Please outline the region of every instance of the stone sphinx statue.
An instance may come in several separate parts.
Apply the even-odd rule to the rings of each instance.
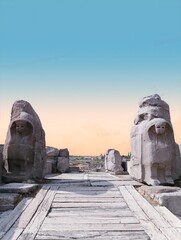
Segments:
[[[173,134],[173,130],[171,124],[165,120],[161,118],[154,118],[146,124],[145,132],[143,132],[143,167],[144,171],[143,174],[146,182],[151,185],[168,184],[174,184],[172,177],[172,163],[174,160],[174,152],[175,144]]]
[[[135,117],[134,125],[131,130],[131,153],[130,168],[129,172],[132,177],[136,179],[149,185],[173,185],[175,180],[179,178],[181,174],[181,161],[178,149],[178,145],[175,143],[173,130],[172,125],[170,120],[169,105],[162,100],[159,95],[155,94],[144,98],[140,103],[138,113],[136,119]]]
[[[10,178],[16,181],[22,181],[30,179],[39,180],[43,179],[44,173],[44,167],[46,159],[45,144],[45,134],[38,116],[30,104],[26,101],[20,100],[21,101],[16,101],[13,105],[11,113],[11,118],[9,128],[7,134],[6,141],[4,146],[3,157],[7,174],[6,178]]]

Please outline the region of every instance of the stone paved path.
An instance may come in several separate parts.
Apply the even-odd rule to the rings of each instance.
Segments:
[[[44,184],[38,193],[35,198],[24,198],[19,205],[2,220],[0,220],[0,239],[13,240],[29,240],[33,239],[40,240],[54,240],[58,239],[63,240],[75,239],[88,240],[117,240],[121,239],[126,240],[151,239],[160,240],[164,239],[177,240],[181,240],[181,221],[165,208],[160,206],[154,207],[147,202],[135,189],[133,186],[139,186],[139,183],[131,179],[129,175],[116,176],[112,176],[106,173],[73,174],[54,175],[47,178],[47,184]]]

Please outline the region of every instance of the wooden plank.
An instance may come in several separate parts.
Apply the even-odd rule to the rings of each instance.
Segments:
[[[147,215],[149,218],[162,233],[164,236],[171,240],[176,239],[181,239],[181,235],[160,215],[150,203],[137,192],[133,186],[126,186],[127,189],[134,198],[138,204]]]
[[[121,194],[120,194],[117,192],[112,194],[111,193],[107,194],[109,193],[95,194],[93,195],[88,193],[76,194],[68,194],[70,193],[66,194],[65,193],[61,194],[56,194],[56,198],[60,198],[67,197],[71,199],[72,197],[72,199],[77,198],[91,198],[89,199],[94,198],[122,198]]]
[[[64,173],[62,174],[54,174],[46,175],[45,179],[54,180],[82,180],[84,179],[84,175],[86,174],[82,173],[74,173],[76,174],[72,173]]]
[[[8,214],[6,218],[0,220],[0,240],[12,226],[22,213],[30,203],[32,200],[32,198],[25,198],[23,199],[22,199],[20,203]]]
[[[112,185],[113,186],[79,186],[81,185],[73,186],[65,186],[61,184],[59,184],[59,189],[63,191],[69,192],[70,190],[70,192],[83,191],[105,191],[103,192],[112,191],[117,191],[117,187]]]
[[[125,223],[128,224],[139,223],[139,221],[135,218],[137,217],[121,217],[123,218],[115,217],[95,216],[82,216],[78,215],[80,216],[74,216],[74,218],[71,217],[73,216],[67,216],[61,217],[63,216],[51,217],[46,217],[43,224],[58,224],[56,223],[65,224],[72,224],[74,223],[79,224],[77,223],[86,224],[84,223],[93,224],[91,223],[98,224],[105,224],[103,223],[109,224],[107,223],[114,224],[112,223],[121,224]]]
[[[139,236],[139,237],[134,235],[134,232],[132,236],[131,234],[130,232],[128,236],[123,235],[123,237],[120,233],[120,236],[111,236],[107,237],[106,235],[106,240],[124,240],[122,239],[127,240],[148,240],[149,238],[145,236]],[[41,239],[48,240],[53,240],[51,239],[55,240],[57,239],[59,240],[68,240],[71,238],[60,237],[56,236],[58,237],[56,238],[54,234],[52,239],[52,236],[47,237],[49,236],[43,235],[45,236],[42,236],[35,239],[38,240],[43,240]],[[105,240],[105,236],[101,236],[97,238],[94,239],[97,240]],[[93,238],[92,237],[88,238],[86,236],[86,240],[93,240]],[[76,238],[77,239],[82,240],[84,239],[82,238]],[[74,240],[75,238],[73,238]]]
[[[89,200],[97,198],[98,199],[106,199],[104,200],[109,199],[107,200],[111,199],[113,200],[118,198],[123,199],[123,198],[120,194],[114,195],[109,194],[109,195],[102,194],[98,195],[88,195],[74,194],[76,195],[70,194],[59,194],[54,197],[57,199],[65,198],[74,199],[91,199]]]
[[[7,232],[2,239],[3,240],[17,240],[17,239],[20,235],[22,233],[23,229],[17,228],[18,229],[14,228],[11,228],[10,231]]]
[[[43,201],[40,205],[38,209],[28,225],[21,235],[18,239],[19,240],[33,240],[35,237],[46,216],[51,206],[51,204],[54,198],[55,193],[58,188],[58,186],[51,186]]]
[[[61,192],[59,191],[56,195],[56,197],[64,197],[66,196],[70,198],[73,197],[71,198],[78,197],[83,197],[92,198],[97,197],[95,198],[102,197],[110,197],[112,198],[117,197],[115,198],[119,197],[122,197],[120,193],[116,191],[110,192],[105,192],[101,191],[101,192],[96,191],[92,192],[85,192],[85,191],[73,193],[71,192],[64,193],[66,192]]]
[[[95,198],[97,197],[91,198],[71,198],[71,199],[67,197],[55,197],[54,202],[55,204],[55,202],[64,203],[117,203],[124,202],[124,199],[122,198]]]
[[[90,185],[91,184],[87,181],[88,182],[81,182],[83,181],[79,182],[71,182],[73,183],[70,182],[60,183],[60,181],[56,181],[58,182],[55,184],[51,184],[53,185],[57,185],[57,183],[60,187],[61,185],[61,188],[70,188],[68,187],[72,188],[76,188],[81,186],[82,187],[89,187]]]
[[[51,187],[47,186],[43,186],[36,195],[35,197],[27,207],[21,215],[16,221],[13,226],[4,236],[2,240],[6,240],[13,239],[13,240],[18,238],[25,228],[30,221],[37,209],[46,195],[48,190]]]
[[[117,191],[107,192],[99,191],[101,192],[96,191],[92,192],[94,191],[89,192],[87,191],[79,191],[78,193],[78,191],[74,193],[70,192],[58,191],[60,192],[56,193],[56,198],[59,194],[59,197],[67,196],[71,198],[76,197],[85,197],[83,196],[88,197],[121,197],[121,194]]]
[[[149,238],[145,233],[144,231],[131,231],[131,230],[127,232],[125,231],[85,231],[87,232],[81,231],[40,231],[36,237],[36,240],[62,240],[69,239],[94,240],[92,239],[99,240],[148,240]]]
[[[127,210],[121,210],[123,209],[116,211],[118,210],[112,211],[113,210],[105,211],[103,208],[102,211],[97,211],[93,209],[90,209],[89,213],[87,210],[82,211],[82,209],[79,211],[69,211],[71,210],[65,211],[60,211],[62,210],[55,211],[53,208],[50,213],[49,211],[48,217],[58,217],[56,216],[64,217],[69,216],[73,218],[76,216],[81,216],[83,217],[89,215],[87,216],[100,217],[105,217],[103,218],[110,217],[128,217],[133,216],[133,214],[127,207]]]
[[[137,217],[141,224],[144,228],[145,231],[151,239],[156,240],[165,240],[167,239],[166,236],[164,236],[156,226],[151,222],[149,218],[146,214],[138,204],[131,194],[130,193],[125,186],[124,186],[119,187],[119,188],[125,200],[129,207],[133,212],[136,217]]]
[[[114,208],[118,209],[119,208],[123,208],[127,207],[126,203],[125,202],[115,203],[106,203],[108,202],[100,203],[96,203],[98,202],[93,203],[87,202],[88,203],[84,202],[69,203],[53,202],[52,204],[52,208],[83,208],[81,209],[88,208],[94,208],[92,209],[101,208],[110,209]]]
[[[177,228],[181,228],[181,220],[169,211],[166,207],[162,206],[157,206],[153,207],[162,215],[167,222],[169,222],[170,225],[177,229]]]
[[[43,186],[32,201],[31,203],[24,212],[21,216],[21,217],[15,225],[14,227],[17,228],[17,227],[21,228],[25,228],[38,208],[40,204],[41,204],[47,193],[50,187],[48,186]]]
[[[132,186],[129,186],[128,189],[134,196],[133,196],[141,206],[144,211],[146,210],[147,215],[148,215],[152,222],[154,222],[157,226],[167,238],[171,240],[175,237],[175,239],[181,239],[181,234],[171,225],[169,221],[168,221],[161,215],[160,214],[152,205],[148,203],[146,199],[141,196]]]
[[[120,181],[113,180],[105,181],[101,181],[91,180],[91,186],[95,187],[96,186],[119,186],[130,185],[137,186],[141,186],[142,184],[136,181],[132,180],[128,181],[130,180]]]
[[[98,186],[97,187],[89,186],[84,187],[80,186],[76,186],[76,188],[74,187],[69,186],[68,188],[66,185],[66,187],[60,184],[59,185],[59,190],[62,191],[67,192],[88,191],[88,192],[91,191],[105,191],[103,192],[112,191],[110,192],[114,191],[118,191],[117,187],[112,186],[114,187]]]
[[[109,207],[102,208],[96,207],[98,208],[88,207],[85,208],[85,206],[82,211],[82,207],[76,207],[72,208],[68,207],[62,208],[53,208],[53,205],[51,208],[51,212],[58,211],[64,212],[71,211],[80,211],[84,212],[83,211],[88,213],[92,211],[99,212],[99,211],[102,212],[110,211],[114,212],[118,211],[118,212],[122,211],[129,210],[128,206],[126,204],[125,206],[116,208],[107,208]]]
[[[139,224],[115,224],[107,223],[109,224],[103,223],[104,224],[98,223],[94,224],[80,223],[67,224],[63,223],[64,224],[59,223],[53,224],[49,224],[43,223],[41,227],[40,231],[52,231],[56,230],[60,232],[62,231],[60,230],[67,231],[65,230],[70,231],[71,228],[71,231],[132,231],[136,230],[139,231],[144,230],[142,226]]]

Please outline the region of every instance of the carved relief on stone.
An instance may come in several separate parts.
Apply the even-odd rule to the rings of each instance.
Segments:
[[[172,162],[174,161],[175,141],[174,143],[173,130],[171,124],[165,120],[160,118],[155,118],[150,121],[146,124],[146,128],[143,134],[143,170],[144,168],[143,174],[145,182],[151,185],[170,184],[174,184],[172,177]]]
[[[170,122],[170,117],[169,106],[166,102],[162,100],[158,94],[154,94],[143,98],[139,103],[139,108],[138,113],[136,117],[134,122],[135,124],[136,125],[145,120],[150,120],[154,118],[163,118],[168,121]]]
[[[8,131],[4,148],[4,152],[3,152],[6,170],[13,176],[23,180],[32,179],[42,179],[43,175],[44,165],[46,160],[45,155],[45,134],[38,116],[30,104],[26,101],[20,100],[21,101],[16,101],[13,105],[11,113],[11,119]]]
[[[156,94],[151,96],[146,97],[140,102],[138,114],[131,130],[131,150],[130,171],[130,175],[139,181],[144,182],[150,185],[170,184],[174,184],[174,180],[178,179],[181,174],[181,162],[180,157],[177,153],[177,146],[174,139],[174,135],[172,126],[170,120],[169,106],[161,99],[159,95]]]

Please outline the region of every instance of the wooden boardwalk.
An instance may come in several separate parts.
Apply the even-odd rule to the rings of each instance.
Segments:
[[[176,240],[181,240],[181,221],[168,210],[164,207],[157,206],[155,207],[148,203],[137,191],[134,187],[140,184],[131,179],[129,175],[123,175],[119,177],[113,176],[106,173],[70,174],[66,174],[50,176],[47,180],[47,184],[44,184],[41,189],[37,194],[35,198],[25,198],[19,203],[15,209],[7,214],[2,215],[0,221],[0,239],[7,240],[29,240],[33,239],[40,240],[68,240],[72,239],[91,240],[111,240],[128,239],[133,240],[144,239],[167,240],[165,239]]]

